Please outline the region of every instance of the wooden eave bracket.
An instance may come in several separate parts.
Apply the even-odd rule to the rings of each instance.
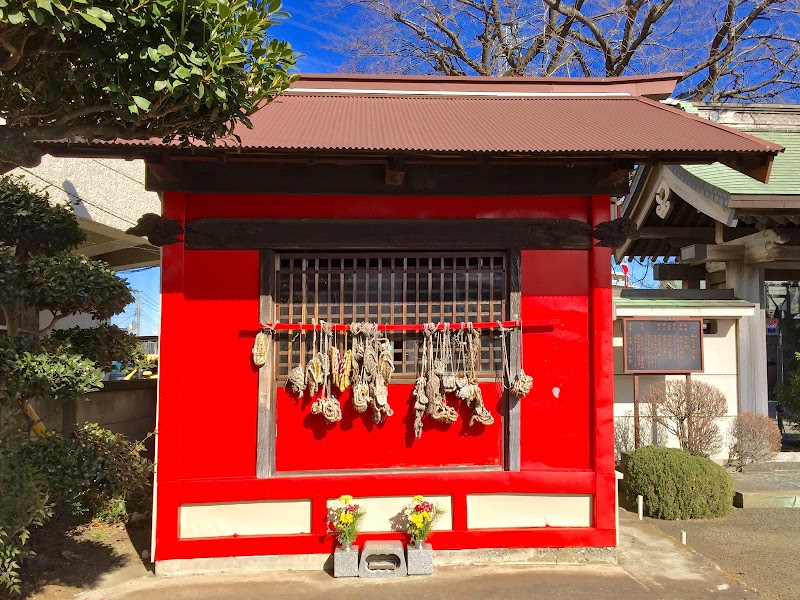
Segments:
[[[139,218],[136,225],[126,230],[127,234],[146,237],[151,244],[159,247],[176,243],[181,241],[177,236],[183,234],[184,230],[176,219],[169,219],[154,213],[146,213]]]
[[[592,232],[592,236],[598,240],[598,245],[603,247],[618,248],[624,244],[628,240],[638,238],[638,227],[632,219],[626,218],[619,218],[611,221],[599,223]]]

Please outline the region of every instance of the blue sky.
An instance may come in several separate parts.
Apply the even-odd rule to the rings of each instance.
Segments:
[[[341,57],[329,48],[327,43],[330,39],[330,32],[336,29],[335,17],[331,16],[327,8],[319,9],[325,3],[302,0],[288,0],[283,2],[283,9],[291,15],[289,19],[270,30],[275,36],[290,42],[295,51],[301,55],[297,65],[300,72],[309,73],[328,73],[340,71]]]
[[[159,331],[160,297],[160,267],[118,272],[119,276],[128,281],[131,289],[140,292],[141,317],[140,322],[140,335],[157,335]],[[121,327],[128,328],[134,324],[136,313],[136,304],[127,306],[125,312],[112,318],[111,322]]]

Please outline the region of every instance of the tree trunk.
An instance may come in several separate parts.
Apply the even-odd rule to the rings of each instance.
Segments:
[[[8,337],[13,339],[24,333],[29,333],[35,335],[39,334],[38,311],[32,308],[26,307],[19,299],[10,304],[1,306],[5,318]]]

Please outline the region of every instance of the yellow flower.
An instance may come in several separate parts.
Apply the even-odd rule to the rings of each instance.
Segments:
[[[412,500],[415,502],[420,502],[424,501],[424,496],[422,495],[415,495]]]
[[[353,497],[350,495],[343,495],[339,497],[339,500],[344,503],[348,504],[353,501]]]
[[[425,520],[431,519],[430,518],[431,514],[427,511],[422,511],[420,514],[422,515],[422,519]]]
[[[341,515],[340,520],[343,524],[349,524],[353,523],[354,519],[354,516],[350,513],[346,513]]]
[[[423,518],[421,514],[420,513],[416,513],[411,515],[410,520],[412,524],[416,527],[421,527],[423,523]]]

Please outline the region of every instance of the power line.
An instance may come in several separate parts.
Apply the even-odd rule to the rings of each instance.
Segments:
[[[123,172],[113,168],[107,164],[96,159],[90,159],[91,161],[104,167],[132,181],[140,185],[144,188],[144,183],[134,178]]]
[[[86,199],[75,193],[69,191],[62,186],[60,186],[52,182],[24,167],[19,167],[24,171],[34,177],[46,183],[50,186],[64,191],[67,195],[81,202],[83,202],[97,209],[132,225],[137,225],[125,217],[115,213]]]

